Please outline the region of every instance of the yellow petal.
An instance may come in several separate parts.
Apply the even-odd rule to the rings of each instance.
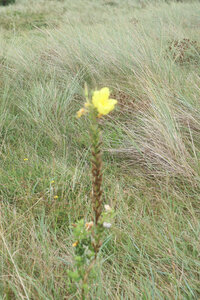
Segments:
[[[117,102],[116,100],[112,99],[112,101],[106,101],[108,102],[103,105],[99,103],[97,107],[98,112],[103,115],[105,115],[112,111],[113,110],[115,105]]]
[[[98,106],[98,103],[102,103],[102,104],[108,100],[110,93],[109,88],[105,87],[103,88],[102,89],[98,91],[94,91],[93,95],[92,100],[93,105],[96,107]]]
[[[105,87],[101,89],[100,92],[101,96],[104,101],[108,99],[110,95],[110,92],[108,87]]]
[[[97,106],[100,100],[100,92],[98,91],[94,91],[92,99],[92,104],[93,102],[94,107],[98,107]]]
[[[110,93],[109,88],[105,87],[98,91],[94,91],[92,99],[92,103],[97,110],[100,115],[105,115],[107,114],[114,109],[114,107],[117,102],[117,100],[113,99],[109,99],[109,97]]]
[[[113,103],[111,104],[116,105],[117,104],[117,100],[113,99],[109,99],[109,103]]]

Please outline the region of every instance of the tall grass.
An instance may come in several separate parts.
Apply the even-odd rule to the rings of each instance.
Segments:
[[[2,13],[0,35],[0,140],[0,188],[1,214],[0,223],[1,265],[0,298],[6,299],[77,299],[81,296],[68,289],[67,268],[72,265],[72,236],[69,225],[90,213],[90,166],[88,154],[89,143],[87,122],[76,120],[75,113],[83,102],[83,86],[86,81],[90,88],[109,86],[119,103],[118,110],[105,120],[104,145],[104,155],[106,180],[104,184],[105,201],[113,206],[117,212],[114,240],[108,235],[102,254],[103,261],[98,283],[91,290],[91,299],[198,299],[200,295],[199,282],[199,212],[200,102],[199,51],[191,45],[185,57],[191,54],[196,58],[180,64],[173,56],[169,49],[171,41],[187,38],[199,44],[199,20],[200,6],[198,1],[186,3],[174,2],[169,3],[137,1],[64,1],[37,1],[35,5],[28,1],[17,1],[15,5],[0,9]],[[39,11],[46,26],[38,22],[36,17]],[[28,16],[30,26],[21,26]]]

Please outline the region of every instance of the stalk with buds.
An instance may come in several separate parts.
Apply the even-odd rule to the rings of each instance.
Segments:
[[[113,110],[117,101],[109,98],[110,93],[108,88],[105,87],[98,91],[94,91],[90,100],[86,86],[85,91],[86,102],[83,109],[82,107],[77,113],[77,117],[79,118],[83,115],[88,114],[90,122],[90,131],[91,141],[92,157],[91,161],[92,165],[92,208],[93,212],[92,221],[88,222],[81,220],[74,224],[73,225],[73,232],[75,240],[73,246],[75,249],[75,262],[76,270],[72,272],[69,269],[68,274],[72,281],[72,282],[77,283],[81,282],[81,299],[85,300],[89,288],[88,284],[89,280],[89,276],[97,259],[99,251],[103,243],[103,237],[106,230],[111,227],[111,222],[114,217],[114,212],[109,205],[105,205],[103,210],[102,192],[103,194],[102,185],[102,171],[101,134],[98,121],[99,119]]]

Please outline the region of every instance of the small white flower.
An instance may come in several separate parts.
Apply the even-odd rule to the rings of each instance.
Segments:
[[[104,207],[107,212],[110,211],[111,211],[111,207],[108,205],[104,205]]]
[[[111,223],[103,222],[103,227],[105,228],[109,228],[113,225]]]

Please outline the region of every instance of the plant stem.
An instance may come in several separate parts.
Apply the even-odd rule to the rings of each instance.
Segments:
[[[81,296],[81,300],[85,300],[85,292],[84,285],[87,283],[88,277],[90,273],[90,272],[92,269],[96,261],[96,255],[95,257],[91,262],[84,276],[84,278],[82,284]]]
[[[92,202],[94,214],[94,217],[95,225],[98,225],[98,221],[100,216],[102,212],[102,198],[101,200],[102,192],[102,187],[101,189],[102,183],[102,159],[101,150],[100,131],[96,114],[94,111],[92,114],[91,112],[91,122],[92,120],[91,129],[92,153],[92,176],[93,174],[92,181],[92,190],[93,188]]]

